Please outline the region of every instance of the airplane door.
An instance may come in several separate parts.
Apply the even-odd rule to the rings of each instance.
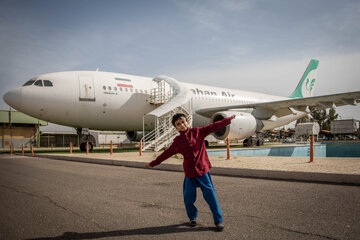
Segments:
[[[79,101],[95,101],[95,90],[92,76],[86,75],[79,75]]]

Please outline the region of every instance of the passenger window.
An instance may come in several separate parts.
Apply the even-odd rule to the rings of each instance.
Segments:
[[[48,80],[44,80],[43,83],[44,81],[44,86],[47,87],[52,87],[53,86],[52,82]]]
[[[35,81],[36,80],[32,80],[32,79],[28,81],[22,86],[27,86],[32,85]]]
[[[108,90],[111,90],[111,88],[112,87],[108,86]]]
[[[130,92],[133,92],[133,89],[131,87]]]
[[[145,92],[146,93],[148,93],[146,89]]]
[[[143,90],[140,90],[140,93],[143,93]]]
[[[139,90],[135,89],[135,92],[138,93],[138,91]]]
[[[126,87],[125,89],[126,93],[128,90]]]
[[[117,91],[117,89],[118,88],[114,87],[114,90]]]
[[[123,90],[120,86],[120,91],[122,91]]]
[[[34,85],[39,86],[43,87],[41,86],[43,86],[42,80],[37,80]]]
[[[103,86],[103,90],[106,90],[106,86]]]

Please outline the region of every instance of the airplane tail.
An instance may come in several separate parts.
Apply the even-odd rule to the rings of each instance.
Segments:
[[[313,94],[316,79],[317,69],[319,62],[318,60],[312,59],[311,60],[308,66],[301,79],[293,93],[288,97],[291,98],[296,98],[311,97]]]

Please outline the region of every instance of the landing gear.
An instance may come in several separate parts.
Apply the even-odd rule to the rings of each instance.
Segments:
[[[77,134],[80,135],[81,139],[82,139],[82,143],[80,145],[80,150],[84,152],[86,152],[86,144],[88,141],[88,150],[89,152],[93,150],[93,143],[95,143],[95,140],[93,136],[91,135],[90,134],[89,129],[76,128]]]
[[[256,143],[257,146],[263,146],[264,144],[264,140],[262,139],[258,139]]]
[[[257,136],[256,137],[252,137],[248,138],[243,141],[243,147],[247,147],[262,146],[264,145],[264,142],[263,137],[261,133],[257,133]]]
[[[250,138],[244,139],[243,143],[243,147],[251,147],[255,145],[254,142],[255,142],[251,136]]]
[[[80,150],[84,152],[86,151],[86,142],[82,142],[80,145]],[[89,152],[93,150],[93,144],[90,142],[88,142],[88,150]]]

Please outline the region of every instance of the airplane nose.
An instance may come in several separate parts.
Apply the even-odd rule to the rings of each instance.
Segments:
[[[9,90],[3,97],[3,100],[10,106],[16,109],[20,109],[21,105],[21,93],[20,89]]]

